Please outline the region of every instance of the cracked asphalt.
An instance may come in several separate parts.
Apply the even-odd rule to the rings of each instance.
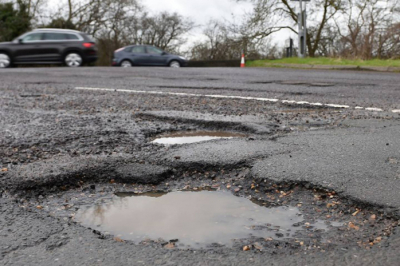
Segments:
[[[400,219],[400,114],[390,111],[400,109],[400,75],[393,73],[280,69],[244,69],[210,68],[206,69],[126,68],[14,68],[0,71],[0,264],[5,265],[332,265],[397,265],[399,260],[400,236],[397,224]],[[281,186],[280,196],[284,198],[300,187],[302,192],[285,203],[304,202],[304,211],[317,215],[320,210],[314,206],[343,204],[336,213],[358,221],[361,229],[343,228],[348,236],[346,241],[339,241],[339,235],[329,234],[334,243],[323,249],[311,244],[295,246],[297,242],[278,240],[261,251],[255,248],[245,251],[240,247],[232,248],[217,247],[201,250],[167,249],[156,243],[141,243],[121,242],[85,227],[49,207],[83,194],[87,203],[108,193],[129,190],[156,190],[172,191],[204,186],[230,190],[238,196],[260,198]],[[246,134],[245,138],[211,141],[193,144],[165,146],[150,143],[158,135],[168,131],[220,130]],[[378,108],[383,112],[244,99],[214,98],[209,95],[254,97]],[[335,201],[326,202],[315,193],[330,193]],[[366,221],[372,212],[381,217],[371,226]],[[157,94],[153,91],[205,95],[201,96]],[[78,90],[78,87],[112,90]],[[134,93],[115,91],[120,89],[140,91]],[[364,238],[372,240],[366,246],[361,243]],[[254,243],[244,239],[246,245],[255,247]],[[383,229],[391,223],[390,230]]]

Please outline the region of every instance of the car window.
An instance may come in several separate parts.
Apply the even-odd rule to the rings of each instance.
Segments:
[[[142,54],[146,53],[145,51],[145,47],[143,46],[133,46],[131,52],[133,53],[137,53]]]
[[[79,40],[78,36],[74,34],[66,34],[67,38],[70,40]]]
[[[44,40],[51,41],[63,40],[67,40],[67,38],[66,34],[60,33],[44,33]]]
[[[42,33],[32,33],[27,35],[22,38],[23,42],[25,42],[40,41],[42,38]]]
[[[151,54],[155,54],[160,55],[164,52],[162,50],[155,47],[149,46],[147,48],[147,53]]]

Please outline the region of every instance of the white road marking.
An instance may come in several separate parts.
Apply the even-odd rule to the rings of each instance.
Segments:
[[[296,102],[296,101],[282,100],[282,103],[295,104]]]
[[[278,99],[262,98],[250,97],[236,96],[218,95],[211,95],[193,94],[189,94],[181,93],[181,95],[187,95],[201,97],[221,98],[239,99],[250,100],[266,101],[271,102],[276,102],[280,101]]]
[[[365,108],[365,110],[370,111],[382,112],[384,110],[380,108]]]
[[[221,98],[250,100],[272,102],[276,103],[279,102],[286,104],[308,105],[317,106],[324,106],[334,108],[346,109],[351,108],[349,105],[329,104],[316,103],[312,103],[305,101],[283,100],[276,99],[270,98],[248,97],[239,96],[219,95],[190,94],[190,93],[165,92],[161,91],[141,91],[137,90],[117,89],[102,88],[84,87],[75,87],[75,89],[80,90],[102,91],[117,92],[135,93],[152,94],[157,94],[177,96],[187,96],[198,97]],[[379,108],[371,108],[373,107],[365,108],[357,105],[354,109],[359,110],[363,109],[367,111],[382,112],[385,110]],[[393,113],[400,113],[400,109],[398,110],[392,110]]]
[[[336,108],[350,108],[350,106],[346,105],[331,104],[326,104],[326,106]]]

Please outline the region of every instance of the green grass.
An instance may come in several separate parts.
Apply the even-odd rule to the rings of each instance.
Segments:
[[[333,65],[342,66],[363,66],[386,67],[400,67],[400,60],[382,60],[378,59],[366,60],[362,60],[356,59],[354,60],[338,58],[328,58],[324,57],[316,58],[298,58],[295,57],[291,58],[287,58],[275,60],[260,60],[248,61],[245,66],[252,67],[270,67],[276,64],[294,64],[303,65],[301,64],[308,65],[330,65],[335,66]]]

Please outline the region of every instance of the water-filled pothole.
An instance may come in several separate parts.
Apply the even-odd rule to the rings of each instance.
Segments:
[[[161,135],[151,142],[154,143],[166,145],[181,144],[187,144],[205,141],[220,139],[228,139],[246,137],[246,135],[242,134],[229,132],[213,131],[192,131],[188,132],[177,132],[166,134]]]
[[[154,241],[160,239],[167,241],[178,239],[178,247],[187,248],[203,248],[215,243],[226,246],[232,246],[235,239],[262,238],[284,239],[294,237],[297,232],[304,230],[304,218],[300,211],[297,207],[280,207],[268,208],[257,204],[245,198],[234,196],[231,192],[213,191],[194,192],[146,193],[142,195],[126,194],[117,195],[107,202],[81,208],[76,214],[75,219],[83,225],[100,231],[106,234],[111,234],[125,240],[129,240],[138,243],[149,239]],[[306,230],[326,230],[331,226],[340,226],[344,224],[329,224],[323,221],[316,220],[314,224],[308,225]]]

